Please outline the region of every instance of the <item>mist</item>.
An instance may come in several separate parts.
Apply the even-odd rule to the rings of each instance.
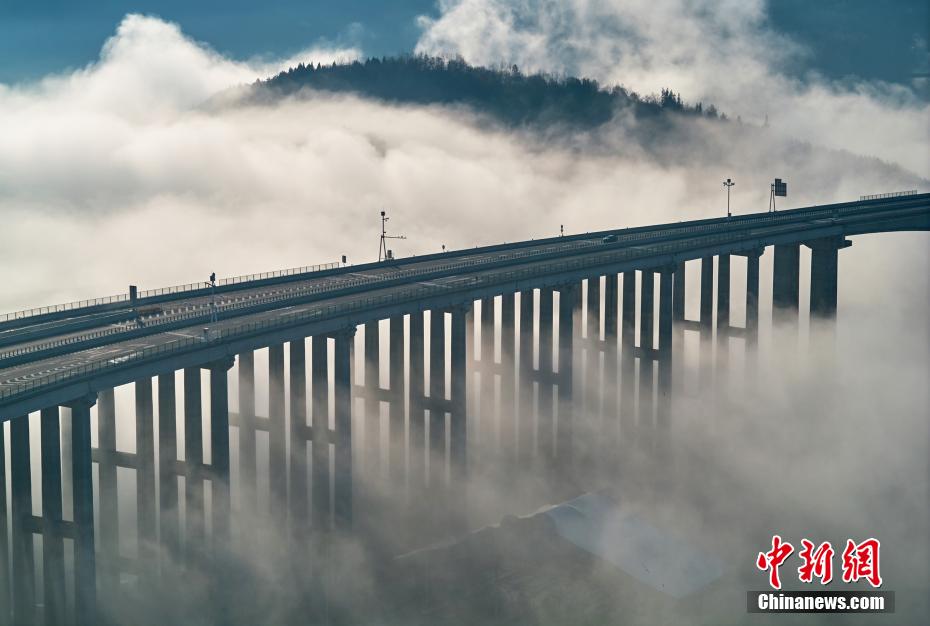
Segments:
[[[573,134],[504,129],[473,110],[389,105],[348,95],[308,92],[275,102],[245,104],[237,99],[250,83],[299,62],[327,63],[360,58],[363,50],[319,47],[277,62],[230,59],[185,36],[180,27],[151,16],[129,15],[103,47],[98,61],[80,70],[18,85],[0,85],[0,280],[0,309],[5,311],[126,291],[131,282],[142,289],[197,280],[332,261],[345,254],[351,263],[374,261],[380,209],[388,210],[393,228],[409,237],[394,248],[397,257],[556,234],[563,223],[567,233],[724,215],[723,178],[736,179],[732,202],[734,214],[765,211],[772,177],[789,181],[788,207],[858,199],[859,195],[929,187],[926,142],[930,109],[904,85],[789,80],[778,71],[803,49],[766,29],[763,2],[510,3],[497,0],[449,0],[435,21],[424,20],[418,51],[462,56],[475,64],[517,63],[523,70],[576,73],[648,93],[670,86],[688,100],[716,104],[731,120],[674,120],[674,132],[654,142],[623,114],[597,131]],[[733,583],[721,592],[728,604],[692,617],[672,610],[661,618],[681,624],[743,616],[744,591],[763,585],[752,563],[773,532],[840,543],[847,537],[881,537],[887,588],[898,590],[904,616],[925,615],[928,584],[928,393],[925,380],[930,362],[930,242],[926,233],[860,236],[840,256],[839,318],[835,329],[769,327],[771,252],[762,258],[760,354],[745,354],[735,339],[727,360],[717,351],[702,359],[694,333],[685,333],[674,379],[683,399],[673,405],[674,488],[659,497],[632,485],[620,500],[724,559]],[[265,514],[237,506],[237,524],[255,545],[235,556],[243,589],[254,581],[262,590],[240,621],[287,622],[314,596],[274,566],[294,545],[266,525]],[[503,490],[492,452],[470,484],[473,528],[552,504],[551,493],[534,475],[520,475]],[[378,573],[363,545],[349,540],[324,561],[342,565],[330,608],[342,621],[364,620],[379,604]],[[154,589],[146,602],[152,622],[189,615],[210,592],[195,576],[184,591]],[[620,484],[598,463],[578,484],[590,489]],[[577,410],[579,438],[596,438],[599,417]],[[132,415],[132,391],[117,391],[119,415]],[[132,428],[119,429],[119,448],[134,449]],[[630,614],[627,623],[654,623],[658,614]],[[629,475],[645,475],[649,460],[636,458]],[[733,285],[745,280],[745,269],[734,259]],[[307,563],[324,560],[316,545],[307,547]],[[134,510],[131,498],[120,510],[129,528]],[[734,286],[734,324],[744,315]],[[257,406],[268,407],[259,376]],[[686,315],[697,317],[692,288]],[[698,385],[710,367],[712,385]]]

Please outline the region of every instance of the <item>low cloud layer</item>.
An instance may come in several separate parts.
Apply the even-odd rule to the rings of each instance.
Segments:
[[[82,70],[0,90],[0,206],[8,226],[2,237],[3,292],[0,308],[7,310],[124,291],[130,282],[146,287],[188,282],[215,271],[222,276],[335,260],[345,253],[354,263],[375,259],[378,210],[389,210],[392,228],[409,236],[396,246],[398,256],[557,233],[561,223],[570,232],[720,214],[723,197],[718,181],[729,176],[738,181],[732,201],[736,212],[764,210],[772,175],[790,180],[793,205],[854,198],[861,194],[921,186],[924,180],[897,166],[792,141],[772,129],[708,122],[679,124],[672,143],[652,144],[635,131],[635,121],[620,119],[594,134],[552,140],[500,130],[468,114],[435,107],[396,107],[346,96],[312,94],[263,106],[236,106],[226,89],[250,83],[296,61],[327,62],[358,57],[359,50],[316,49],[280,62],[248,63],[229,59],[184,36],[178,26],[150,17],[129,15],[103,47],[99,61]]]
[[[858,81],[830,81],[812,74],[803,81],[791,78],[785,70],[810,51],[768,26],[765,0],[699,1],[677,0],[441,0],[439,18],[420,17],[423,33],[416,50],[431,54],[458,55],[475,64],[518,64],[522,69],[589,76],[610,84],[621,84],[647,94],[668,87],[680,92],[689,101],[713,102],[725,112],[760,124],[767,117],[780,136],[884,158],[925,177],[930,170],[926,147],[930,106],[906,86]]]

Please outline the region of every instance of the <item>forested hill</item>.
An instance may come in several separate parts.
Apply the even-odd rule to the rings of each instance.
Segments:
[[[692,116],[721,117],[713,106],[689,105],[670,89],[664,89],[660,95],[644,97],[620,87],[605,88],[590,79],[521,73],[515,65],[509,69],[494,69],[472,66],[461,60],[448,60],[420,55],[385,58],[371,58],[363,62],[326,65],[301,64],[256,85],[260,91],[289,96],[305,88],[336,92],[351,92],[366,97],[397,103],[463,105],[492,116],[508,126],[532,126],[552,123],[591,128],[607,122],[620,110],[630,111],[639,118],[655,118],[668,113]]]

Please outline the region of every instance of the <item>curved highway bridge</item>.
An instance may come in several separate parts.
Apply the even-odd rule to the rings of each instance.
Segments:
[[[572,427],[572,393],[594,369],[572,365],[604,353],[603,411],[613,425],[605,437],[621,451],[634,438],[657,445],[656,439],[634,431],[668,428],[674,328],[697,330],[703,337],[740,335],[751,348],[758,335],[759,259],[768,247],[774,247],[773,306],[798,320],[801,244],[811,248],[810,315],[831,318],[836,312],[838,251],[851,244],[845,237],[870,233],[930,229],[930,194],[908,192],[844,203],[727,218],[692,221],[506,244],[355,266],[328,265],[221,280],[214,289],[199,283],[0,315],[0,424],[9,420],[11,493],[0,483],[0,622],[32,623],[40,605],[50,623],[72,611],[80,624],[94,622],[97,592],[115,583],[124,564],[117,542],[116,469],[129,467],[136,473],[139,537],[186,555],[206,527],[219,548],[235,534],[230,490],[254,498],[257,476],[256,431],[268,432],[268,488],[292,526],[349,528],[353,526],[353,467],[370,462],[387,469],[386,479],[425,489],[453,510],[463,503],[469,438],[497,433],[499,452],[514,462],[562,466],[577,450]],[[117,450],[115,387],[134,384],[136,452]],[[42,516],[33,515],[28,413],[41,412]],[[735,285],[736,296],[745,299],[746,327],[730,325],[730,256],[747,258],[746,285]],[[685,262],[700,261],[700,319],[684,319]],[[255,410],[255,351],[267,347],[268,355],[268,415]],[[74,604],[66,603],[63,539],[74,540]],[[43,586],[33,585],[32,535],[43,537]],[[63,518],[61,464],[71,473],[72,520]],[[480,412],[466,405],[475,372],[480,372]],[[363,325],[363,365],[355,373],[354,336]],[[202,415],[202,370],[209,372],[209,415]],[[229,412],[228,382],[233,365],[238,412]],[[70,436],[62,450],[59,418],[70,413]],[[352,421],[365,427],[364,450],[352,441]],[[353,396],[364,400],[364,418],[353,420]],[[380,404],[388,405],[387,433],[381,438]],[[184,451],[178,451],[178,416],[183,415]],[[91,447],[91,412],[96,413],[97,447]],[[210,490],[211,520],[204,519],[204,492]],[[381,349],[381,320],[388,320],[386,351]],[[239,468],[235,485],[230,482],[231,453]],[[5,472],[3,432],[0,427],[0,473]],[[238,429],[236,450],[230,451],[230,429]],[[493,404],[495,380],[500,384],[500,406]],[[93,488],[92,465],[98,464],[98,488]],[[638,382],[637,417],[633,415],[634,386]],[[495,358],[495,338],[500,337],[500,359]],[[713,306],[716,266],[717,308]],[[205,442],[212,461],[204,463]]]

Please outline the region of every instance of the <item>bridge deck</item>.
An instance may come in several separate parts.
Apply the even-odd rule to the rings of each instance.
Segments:
[[[351,312],[355,323],[365,320],[365,309],[383,312],[385,303],[407,303],[409,311],[436,305],[446,300],[449,306],[473,298],[614,271],[657,267],[717,253],[735,253],[767,245],[890,230],[930,229],[930,193],[720,219],[702,220],[486,247],[287,277],[272,284],[260,280],[217,291],[215,298],[218,321],[210,323],[211,296],[203,290],[138,301],[136,310],[129,306],[87,307],[59,320],[37,315],[34,323],[5,328],[0,323],[0,406],[13,398],[73,371],[99,367],[114,369],[158,348],[167,350],[181,341],[207,343],[203,328],[210,327],[209,337],[235,335],[244,329],[274,326],[291,319],[301,324],[343,311]]]

